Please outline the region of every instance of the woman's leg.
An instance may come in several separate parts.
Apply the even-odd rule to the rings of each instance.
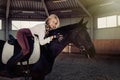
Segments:
[[[30,52],[30,48],[27,37],[32,37],[32,35],[29,29],[21,29],[17,32],[16,37],[18,42],[22,49],[21,52],[24,54],[22,55],[26,55]]]
[[[32,37],[32,35],[29,29],[22,29],[18,30],[16,37],[17,37],[17,40],[22,49],[20,53],[16,54],[18,55],[16,57],[15,55],[11,57],[9,61],[7,63],[7,69],[9,73],[9,74],[14,75],[15,67],[15,66],[17,63],[18,62],[26,55],[29,53],[30,48],[28,42],[27,37]]]

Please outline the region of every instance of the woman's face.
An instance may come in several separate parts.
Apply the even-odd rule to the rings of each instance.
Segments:
[[[49,27],[53,29],[57,27],[56,26],[58,22],[56,18],[52,18],[48,20],[48,25],[51,26]]]

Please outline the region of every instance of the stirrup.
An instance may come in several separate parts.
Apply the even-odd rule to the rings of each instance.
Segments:
[[[20,63],[23,69],[23,72],[25,80],[29,80],[30,79],[30,75],[29,64],[29,60],[27,60],[27,68],[26,70],[23,66],[23,63],[21,61]]]
[[[30,72],[29,67],[29,60],[27,60],[27,68],[25,68],[23,67],[23,63],[21,61],[20,64],[21,65],[23,69],[23,73],[27,76],[29,76]]]

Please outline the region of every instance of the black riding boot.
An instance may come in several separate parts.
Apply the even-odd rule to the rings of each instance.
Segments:
[[[7,67],[6,65],[7,69],[7,70],[10,75],[14,75],[15,74],[16,66],[19,61],[21,61],[21,59],[25,56],[20,52],[18,55],[14,56],[13,55],[7,63]]]

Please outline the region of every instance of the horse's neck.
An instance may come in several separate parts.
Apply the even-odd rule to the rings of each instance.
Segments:
[[[64,48],[70,43],[69,38],[66,37],[63,41],[59,42],[60,51],[59,51],[56,53],[57,55],[61,53]]]

